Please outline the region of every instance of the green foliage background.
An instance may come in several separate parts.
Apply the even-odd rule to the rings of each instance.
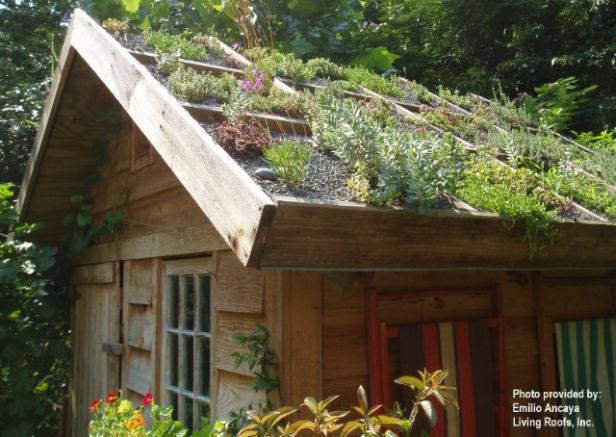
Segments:
[[[490,96],[497,83],[512,97],[521,92],[535,93],[535,88],[562,78],[575,77],[580,90],[595,85],[572,120],[571,129],[598,132],[615,128],[616,103],[616,0],[364,0],[260,0],[253,2],[257,27],[271,30],[275,47],[305,58],[320,56],[386,73],[397,73],[434,88],[440,85]],[[0,225],[5,235],[11,225],[17,237],[10,241],[0,238],[0,410],[1,436],[51,435],[59,426],[59,407],[64,402],[68,349],[68,295],[61,285],[62,267],[54,265],[54,251],[33,245],[23,240],[34,228],[17,224],[9,186],[0,185]],[[241,35],[224,11],[229,0],[0,0],[0,119],[0,182],[20,182],[30,151],[56,59],[72,8],[79,6],[101,21],[106,17],[129,18],[132,25],[175,33],[215,32],[229,43],[241,40]]]

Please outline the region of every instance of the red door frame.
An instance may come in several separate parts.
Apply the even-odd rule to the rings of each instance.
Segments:
[[[399,337],[399,327],[385,325],[387,324],[378,320],[378,307],[380,302],[408,299],[422,297],[437,297],[457,295],[466,295],[487,294],[491,297],[493,317],[488,318],[488,326],[496,331],[497,345],[497,362],[498,368],[497,397],[498,401],[497,428],[501,431],[499,435],[506,437],[510,435],[509,424],[510,415],[507,408],[508,393],[506,379],[506,367],[504,337],[502,331],[502,299],[500,291],[496,286],[478,289],[442,289],[408,290],[392,292],[380,292],[374,288],[366,289],[367,324],[368,332],[368,353],[370,392],[371,404],[376,405],[382,405],[387,408],[391,406],[390,379],[388,347],[388,339]]]

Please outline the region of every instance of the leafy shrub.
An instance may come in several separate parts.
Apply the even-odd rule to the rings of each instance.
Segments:
[[[533,117],[536,122],[555,130],[565,130],[569,125],[572,119],[579,111],[582,105],[588,101],[587,95],[596,89],[597,85],[592,85],[580,90],[575,77],[565,77],[551,83],[547,83],[534,89],[537,93],[536,97],[529,97],[524,100],[523,105],[527,112]]]
[[[61,412],[65,397],[69,355],[69,307],[70,299],[59,274],[62,263],[58,263],[55,249],[40,246],[27,240],[36,227],[18,222],[13,200],[13,187],[9,184],[0,184],[0,303],[0,385],[2,436],[58,435]],[[6,239],[9,228],[13,233],[12,239]]]
[[[301,185],[304,181],[307,169],[312,152],[312,147],[308,144],[298,141],[288,140],[276,143],[263,150],[263,156],[268,164],[276,174],[280,178],[290,185],[296,186]]]
[[[226,122],[218,123],[213,126],[214,134],[218,143],[230,154],[237,157],[248,156],[248,157],[258,155],[265,147],[271,143],[271,136],[268,130],[260,124],[254,119],[243,120],[239,119],[234,122]]]
[[[306,61],[306,67],[313,72],[315,76],[327,79],[334,80],[340,80],[345,78],[345,73],[343,67],[336,64],[328,59],[322,58],[314,58]]]
[[[347,79],[377,93],[400,98],[404,97],[405,93],[395,81],[376,74],[362,67],[350,67],[345,69],[345,75]]]
[[[384,127],[365,110],[350,100],[342,100],[326,94],[319,96],[322,112],[312,125],[312,130],[320,146],[333,151],[348,166],[354,169],[355,173],[350,182],[350,187],[359,200],[380,205],[402,201],[410,205],[418,205],[420,212],[426,212],[441,194],[453,191],[458,179],[461,175],[460,160],[461,150],[458,144],[449,136],[441,139],[434,135],[404,131],[395,126]]]
[[[431,425],[435,426],[437,419],[431,402],[433,398],[443,405],[448,404],[458,407],[457,402],[449,392],[452,388],[442,385],[449,372],[441,370],[430,372],[424,370],[419,372],[419,377],[404,376],[394,381],[410,389],[415,393],[411,409],[407,417],[400,410],[392,415],[378,414],[382,406],[369,406],[364,388],[360,386],[357,391],[358,405],[353,408],[358,415],[358,419],[345,419],[351,411],[329,411],[329,407],[339,396],[331,396],[319,402],[312,397],[306,397],[300,408],[285,406],[273,411],[259,411],[251,410],[247,412],[249,422],[239,432],[238,437],[249,437],[262,436],[277,437],[301,435],[305,432],[315,436],[337,435],[344,437],[351,435],[359,435],[363,437],[390,437],[396,435],[392,429],[408,437],[420,410],[424,411]],[[291,421],[291,417],[303,407],[308,418]]]
[[[523,223],[524,229],[523,239],[528,243],[532,257],[540,252],[548,245],[552,243],[555,237],[555,230],[552,223],[556,216],[555,211],[548,211],[548,207],[552,208],[556,206],[557,200],[544,186],[540,177],[527,169],[514,169],[500,165],[495,162],[487,162],[481,159],[468,160],[464,176],[456,195],[466,202],[483,210],[498,213],[506,219],[505,224],[507,228],[512,228],[519,222]]]
[[[233,76],[227,75],[221,77],[217,77],[210,74],[197,72],[196,70],[181,66],[172,72],[168,79],[168,87],[172,94],[178,98],[183,100],[196,102],[211,99],[217,101],[229,101],[231,90],[238,85],[237,81]]]
[[[616,220],[616,194],[609,191],[603,183],[591,180],[580,172],[574,166],[564,166],[561,168],[553,167],[546,176],[546,184],[561,195],[566,196],[588,208],[605,214],[611,218]]]

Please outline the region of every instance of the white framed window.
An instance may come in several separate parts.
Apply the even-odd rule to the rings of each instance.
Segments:
[[[198,429],[201,417],[209,417],[210,407],[210,387],[212,379],[212,297],[210,279],[210,258],[195,258],[190,259],[166,261],[164,265],[162,319],[161,391],[164,405],[174,406],[174,416],[190,429]]]

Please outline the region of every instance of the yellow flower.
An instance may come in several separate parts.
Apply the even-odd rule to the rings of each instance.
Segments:
[[[131,402],[127,400],[122,400],[118,408],[118,412],[121,413],[129,412],[132,411],[133,408]]]
[[[143,416],[139,411],[135,411],[133,415],[127,424],[127,428],[130,430],[135,430],[141,428],[145,428],[146,424],[145,418]]]

